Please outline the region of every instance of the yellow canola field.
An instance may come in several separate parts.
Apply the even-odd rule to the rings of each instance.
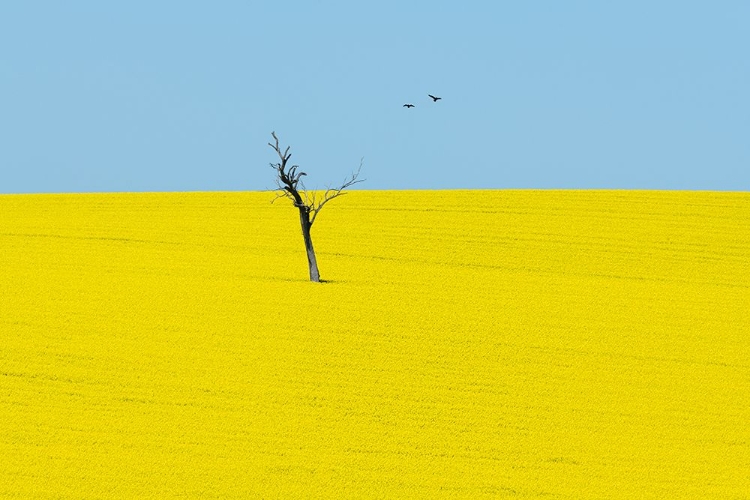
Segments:
[[[326,205],[312,231],[324,284],[309,283],[296,208],[268,193],[175,193],[0,196],[0,498],[366,498],[749,499],[750,488],[750,193],[614,191],[355,191]]]

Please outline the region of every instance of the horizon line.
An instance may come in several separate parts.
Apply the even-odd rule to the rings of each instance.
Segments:
[[[344,192],[386,192],[390,191],[409,192],[476,191],[603,191],[664,192],[727,193],[750,194],[750,190],[732,189],[690,189],[668,188],[614,188],[602,187],[564,188],[502,187],[472,188],[459,187],[455,188],[404,188],[382,189],[351,189]],[[276,189],[241,189],[237,190],[170,190],[162,191],[154,190],[132,191],[68,191],[20,192],[0,192],[0,196],[32,196],[55,195],[107,195],[136,194],[178,194],[243,193],[273,193],[280,190]],[[325,191],[326,187],[318,189],[309,189],[305,191]]]

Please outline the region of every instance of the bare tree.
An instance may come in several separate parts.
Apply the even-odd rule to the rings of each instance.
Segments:
[[[364,181],[358,179],[362,166],[362,160],[358,169],[339,186],[334,188],[328,187],[321,197],[314,191],[310,192],[305,187],[301,179],[306,173],[300,170],[298,165],[287,166],[291,156],[289,146],[282,152],[276,133],[272,132],[274,143],[267,143],[279,156],[281,162],[269,164],[276,174],[277,195],[272,202],[281,197],[289,198],[299,210],[300,223],[308,261],[310,280],[314,282],[320,282],[320,275],[311,237],[311,228],[321,210],[330,200],[345,194],[344,190],[355,184]]]

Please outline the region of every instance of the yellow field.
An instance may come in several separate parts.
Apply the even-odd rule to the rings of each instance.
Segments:
[[[190,193],[0,196],[0,498],[483,498],[750,498],[750,193],[603,191],[515,191],[377,192],[357,191],[327,204],[312,231],[324,284],[310,284],[296,209],[268,193]]]

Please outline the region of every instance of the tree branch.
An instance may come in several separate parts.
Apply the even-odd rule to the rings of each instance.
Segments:
[[[292,165],[287,171],[287,164],[291,155],[288,146],[282,153],[276,133],[272,131],[273,143],[269,142],[268,145],[276,152],[280,159],[280,163],[271,163],[270,165],[276,172],[277,176],[275,180],[278,190],[277,194],[272,203],[281,197],[289,198],[297,208],[305,211],[310,217],[310,227],[314,222],[319,212],[329,201],[345,194],[344,190],[364,180],[359,178],[364,159],[362,158],[358,169],[338,187],[334,188],[328,187],[320,200],[316,191],[310,193],[306,188],[301,178],[308,174],[299,170],[299,165]]]
[[[298,166],[294,165],[286,172],[287,163],[291,155],[289,152],[290,146],[282,153],[276,133],[272,132],[274,143],[267,143],[278,155],[280,159],[280,163],[272,163],[271,167],[276,171],[277,175],[276,183],[280,191],[289,198],[297,205],[302,205],[303,203],[298,191],[297,187],[302,176],[307,175],[303,172],[297,172]]]
[[[363,163],[363,159],[362,157],[358,170],[352,174],[349,178],[345,179],[343,183],[337,188],[327,188],[322,200],[318,203],[313,205],[311,208],[312,217],[310,223],[312,225],[323,206],[331,200],[345,194],[344,190],[355,184],[365,181],[362,179],[358,179]]]

